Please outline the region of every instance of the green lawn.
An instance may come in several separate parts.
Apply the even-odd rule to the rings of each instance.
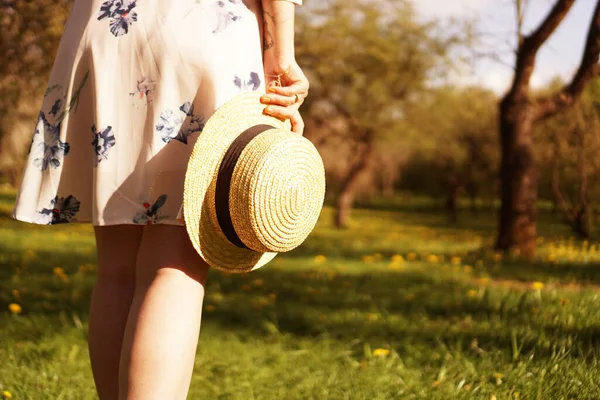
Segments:
[[[354,210],[350,228],[339,232],[330,226],[332,211],[328,206],[312,236],[298,249],[247,275],[226,275],[212,270],[209,278],[201,334],[189,399],[578,399],[600,399],[600,244],[596,239],[586,243],[570,238],[568,231],[547,216],[540,224],[539,259],[532,263],[518,262],[490,251],[495,219],[490,213],[474,217],[465,212],[458,224],[450,226],[442,214],[421,211]],[[89,223],[47,227],[18,222],[8,218],[15,192],[0,191],[0,364],[0,392],[9,391],[15,399],[95,399],[95,395],[89,362],[86,339],[89,299],[96,271],[93,231]],[[9,311],[17,303],[22,309],[19,314]]]

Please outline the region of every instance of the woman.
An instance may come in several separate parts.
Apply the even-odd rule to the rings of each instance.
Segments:
[[[302,0],[76,0],[63,34],[30,147],[27,161],[12,216],[18,220],[41,224],[92,222],[97,244],[98,277],[92,294],[89,324],[89,349],[94,379],[100,399],[185,399],[188,393],[199,335],[204,288],[209,267],[193,249],[186,232],[181,209],[186,163],[207,118],[223,103],[242,91],[261,91],[266,113],[291,122],[294,132],[303,133],[303,124],[298,109],[307,94],[309,84],[294,58],[294,8]]]

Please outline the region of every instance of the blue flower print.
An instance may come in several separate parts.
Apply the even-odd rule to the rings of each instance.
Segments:
[[[68,143],[60,141],[60,123],[54,125],[48,122],[43,111],[40,111],[36,128],[29,151],[38,151],[37,157],[33,158],[33,163],[38,169],[45,170],[50,166],[55,168],[59,167],[62,159],[69,151],[70,147]],[[35,139],[41,135],[42,139],[37,141]]]
[[[220,0],[216,2],[217,9],[216,10],[216,26],[213,31],[213,33],[219,33],[225,30],[229,25],[232,22],[238,21],[241,17],[240,15],[236,15],[233,11],[227,10],[226,3],[237,5],[241,3],[238,1],[234,1],[230,0],[228,1]]]
[[[175,115],[173,109],[167,109],[161,113],[159,122],[156,126],[156,130],[161,134],[161,139],[166,143],[168,143],[177,136],[180,127],[183,122],[183,116]]]
[[[39,218],[39,222],[49,225],[62,223],[75,222],[78,220],[74,217],[80,208],[80,201],[76,199],[72,194],[66,197],[60,197],[56,196],[51,200],[49,208],[45,208],[37,212],[40,214]]]
[[[188,145],[188,136],[189,136],[196,132],[201,132],[204,127],[204,119],[200,116],[193,113],[193,104],[188,101],[181,105],[179,109],[183,114],[175,114],[174,110],[168,109],[162,112],[160,116],[160,120],[156,127],[157,132],[161,134],[161,139],[166,143],[168,143],[174,139]]]
[[[165,204],[167,197],[166,193],[162,195],[155,201],[152,205],[147,201],[142,204],[145,210],[137,213],[133,218],[133,222],[136,224],[140,224],[151,225],[167,217],[159,214],[159,209]]]
[[[246,81],[236,75],[233,82],[240,90],[245,91],[256,91],[260,87],[261,81],[259,75],[255,72],[250,72],[250,79]]]
[[[185,119],[183,124],[178,135],[175,139],[179,140],[186,144],[187,144],[187,137],[197,132],[201,132],[203,130],[205,123],[204,119],[200,116],[193,113],[194,105],[190,102],[186,102],[180,107],[180,111],[184,112],[187,118]]]
[[[92,131],[94,135],[94,138],[92,142],[96,154],[95,163],[96,168],[102,159],[108,159],[109,150],[114,146],[116,141],[114,135],[111,131],[113,127],[109,126],[103,131],[97,131],[95,124],[92,127]]]
[[[98,18],[96,19],[101,20],[107,17],[110,21],[110,32],[117,37],[128,33],[129,27],[134,21],[137,21],[137,13],[133,10],[136,6],[136,0],[106,0],[101,6]]]

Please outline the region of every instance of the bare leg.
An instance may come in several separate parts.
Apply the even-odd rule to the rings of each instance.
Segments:
[[[98,268],[97,278],[92,293],[88,329],[88,344],[93,375],[99,397],[103,400],[117,399],[118,393],[118,370],[122,341],[129,311],[135,288],[135,269],[137,254],[143,231],[143,226],[128,225],[115,225],[111,226],[94,226],[96,240]]]
[[[183,226],[157,224],[146,226],[137,261],[135,293],[126,327],[119,371],[119,400],[177,400],[186,398],[191,380],[200,329],[202,304],[204,296],[204,288],[209,268],[194,249]]]

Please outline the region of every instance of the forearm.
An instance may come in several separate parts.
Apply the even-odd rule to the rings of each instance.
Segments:
[[[263,55],[265,66],[269,69],[283,69],[290,65],[295,60],[294,43],[294,33],[295,3],[287,0],[261,0],[263,8],[264,30],[264,40]]]

